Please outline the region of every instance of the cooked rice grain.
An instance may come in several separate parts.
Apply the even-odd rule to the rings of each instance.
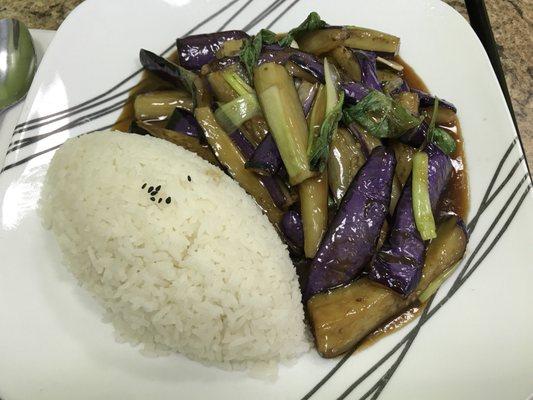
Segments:
[[[48,171],[42,193],[41,210],[45,226],[52,229],[63,253],[65,264],[78,279],[102,304],[121,339],[142,344],[149,351],[177,351],[193,359],[225,366],[253,367],[259,362],[270,364],[296,357],[308,349],[301,298],[296,275],[285,246],[253,200],[236,182],[196,155],[168,142],[151,137],[113,132],[97,132],[69,140],[56,152]]]

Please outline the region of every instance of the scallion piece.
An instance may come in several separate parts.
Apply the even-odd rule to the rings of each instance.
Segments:
[[[261,115],[261,109],[258,101],[255,95],[246,94],[220,106],[215,112],[216,119],[226,132],[232,132],[240,127],[243,123],[257,115]]]
[[[243,78],[236,73],[227,71],[228,72],[223,72],[223,76],[227,83],[231,86],[233,90],[239,94],[239,96],[243,96],[247,94],[255,94],[254,89],[245,82]]]
[[[255,69],[254,76],[254,81],[261,107],[272,133],[289,176],[290,185],[297,185],[315,174],[310,170],[308,156],[306,151],[307,143],[307,126],[302,107],[292,80],[284,66],[273,63],[264,63]]]
[[[428,170],[428,155],[424,152],[418,152],[413,156],[412,179],[412,200],[413,210],[416,226],[423,240],[428,240],[436,237],[436,228],[431,206],[429,193]]]
[[[342,115],[342,107],[344,100],[344,91],[338,91],[338,75],[334,66],[329,64],[326,57],[324,61],[326,96],[326,115],[321,125],[319,134],[309,147],[310,151],[309,155],[311,168],[318,171],[323,172],[326,165],[329,152],[329,146],[333,135],[337,129],[338,123]],[[314,137],[310,134],[310,139]]]
[[[437,122],[439,110],[439,99],[435,96],[432,114],[428,131],[427,141],[435,143],[443,152],[449,155],[455,152],[456,148],[456,143],[453,137],[445,130],[439,127],[435,126]]]

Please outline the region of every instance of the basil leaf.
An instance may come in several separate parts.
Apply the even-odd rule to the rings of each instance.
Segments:
[[[275,43],[276,38],[276,34],[271,31],[266,29],[262,29],[259,33],[250,39],[245,40],[244,44],[239,54],[240,60],[245,66],[249,76],[251,79],[253,76],[253,70],[259,58],[262,48],[263,44],[270,44]]]
[[[328,112],[322,124],[318,135],[313,142],[310,154],[310,165],[312,170],[324,171],[329,153],[329,148],[332,137],[337,128],[339,122],[342,116],[342,108],[344,101],[344,92],[340,92],[340,95],[335,107]]]
[[[380,138],[395,138],[400,136],[409,130],[417,126],[421,123],[422,119],[416,117],[411,114],[402,106],[390,97],[374,89],[358,103],[345,109],[343,115],[346,125],[356,121],[373,136]]]
[[[316,12],[311,12],[307,17],[300,25],[295,28],[291,29],[287,35],[281,39],[278,43],[280,46],[287,47],[291,45],[292,41],[296,39],[299,36],[304,33],[309,32],[323,28],[327,25],[320,17]]]

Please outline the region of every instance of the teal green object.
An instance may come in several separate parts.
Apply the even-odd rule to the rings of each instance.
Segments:
[[[13,19],[0,19],[0,110],[8,107],[14,104],[23,98],[29,90],[36,68],[36,57],[33,42],[28,28],[20,21]]]

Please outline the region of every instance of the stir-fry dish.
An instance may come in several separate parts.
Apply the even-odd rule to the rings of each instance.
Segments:
[[[420,309],[450,274],[465,252],[468,239],[463,221],[467,208],[467,189],[461,138],[456,115],[457,109],[452,103],[430,94],[408,65],[399,58],[400,38],[380,31],[353,26],[331,26],[313,12],[298,26],[281,35],[265,29],[253,36],[237,30],[190,36],[176,39],[177,53],[167,59],[142,48],[139,61],[147,72],[116,126],[122,130],[164,139],[195,153],[232,177],[257,203],[287,245],[298,274],[306,315],[319,353],[325,357],[333,357],[348,351],[371,334],[413,307]]]

